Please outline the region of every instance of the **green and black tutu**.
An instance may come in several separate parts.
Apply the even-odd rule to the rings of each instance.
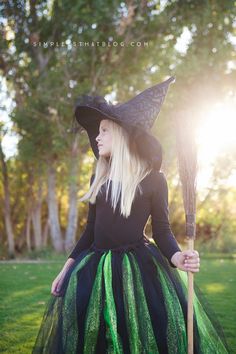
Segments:
[[[171,267],[166,259],[155,244],[144,239],[137,244],[115,249],[98,249],[93,245],[79,254],[70,270],[66,274],[59,298],[51,295],[46,307],[41,326],[32,353],[63,354],[90,354],[94,353],[139,354],[181,354],[187,353],[187,273]],[[228,353],[227,345],[220,327],[205,301],[195,284],[194,305],[194,354],[221,354]]]

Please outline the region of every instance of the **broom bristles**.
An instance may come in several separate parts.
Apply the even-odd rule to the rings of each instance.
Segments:
[[[176,132],[177,130],[177,144],[178,164],[180,179],[182,186],[182,192],[185,212],[186,218],[186,235],[190,237],[195,237],[195,226],[196,204],[197,176],[198,167],[197,158],[197,148],[195,140],[194,135],[193,129],[191,129],[190,120],[191,118],[187,112],[181,112],[178,118],[177,123]]]

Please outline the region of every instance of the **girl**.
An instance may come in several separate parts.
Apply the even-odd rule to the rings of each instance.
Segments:
[[[76,110],[76,118],[80,125],[87,131],[93,151],[98,160],[95,171],[90,180],[90,189],[81,200],[89,200],[89,208],[87,224],[84,232],[68,258],[63,268],[52,284],[51,291],[52,296],[47,305],[33,353],[67,354],[84,353],[120,353],[181,354],[187,353],[187,305],[186,272],[190,271],[195,273],[199,271],[200,259],[197,251],[181,251],[170,228],[168,212],[168,189],[165,174],[161,171],[162,153],[160,143],[151,135],[149,131],[159,111],[172,78],[149,89],[124,104],[113,106],[100,97],[83,96],[78,102]],[[194,303],[194,353],[227,353],[226,345],[196,296]],[[153,241],[147,238],[143,230],[151,215]]]

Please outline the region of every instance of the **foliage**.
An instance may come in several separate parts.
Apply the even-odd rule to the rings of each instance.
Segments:
[[[66,229],[68,205],[68,186],[70,178],[71,150],[75,137],[68,133],[73,117],[73,112],[77,97],[82,93],[105,95],[113,93],[115,101],[125,101],[143,89],[173,74],[177,78],[168,95],[168,99],[153,130],[154,134],[160,138],[164,151],[164,169],[170,179],[170,206],[173,229],[180,240],[183,233],[183,211],[180,187],[176,180],[177,173],[174,119],[177,109],[190,104],[196,111],[206,103],[210,105],[234,89],[235,75],[235,49],[232,39],[235,34],[235,20],[236,12],[233,0],[219,1],[154,1],[148,2],[135,0],[127,2],[101,0],[51,1],[42,0],[28,2],[18,1],[6,1],[1,4],[2,16],[0,20],[0,28],[2,35],[0,41],[0,66],[1,74],[6,80],[9,97],[13,97],[13,109],[9,115],[13,125],[12,129],[19,137],[17,156],[7,161],[10,182],[12,215],[19,252],[26,250],[25,229],[27,209],[36,197],[40,178],[43,182],[42,226],[46,224],[47,216],[47,165],[54,164],[57,172],[57,195],[60,206],[60,220],[63,231]],[[235,191],[224,191],[220,181],[222,172],[232,170],[235,159],[228,163],[224,157],[217,162],[218,169],[215,173],[219,182],[212,181],[209,189],[215,188],[222,191],[217,200],[221,207],[208,212],[215,197],[212,192],[205,196],[204,204],[199,205],[198,227],[199,235],[204,242],[208,239],[221,250],[227,250],[234,246],[233,238],[235,227],[233,208]],[[78,180],[78,195],[82,194],[89,180],[93,161],[86,134],[80,134],[78,162],[80,169]],[[86,205],[82,202],[79,206],[80,219],[79,234],[86,222]],[[190,39],[184,50],[178,50],[176,45],[187,30]],[[6,234],[4,224],[0,220],[0,233],[5,236],[0,242],[6,244]],[[194,129],[199,118],[197,114],[191,118]],[[0,184],[0,201],[4,199],[4,191]],[[140,45],[130,46],[131,41],[143,43]],[[79,42],[96,44],[79,46]],[[3,220],[3,210],[0,209],[0,219]],[[89,163],[85,158],[89,150]],[[112,44],[103,46],[102,41]]]

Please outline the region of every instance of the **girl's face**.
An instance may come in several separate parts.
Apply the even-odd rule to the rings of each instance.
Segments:
[[[109,120],[105,119],[100,121],[99,134],[96,138],[98,145],[99,154],[100,156],[109,157],[111,153],[111,147],[112,141],[111,128],[109,124]]]

